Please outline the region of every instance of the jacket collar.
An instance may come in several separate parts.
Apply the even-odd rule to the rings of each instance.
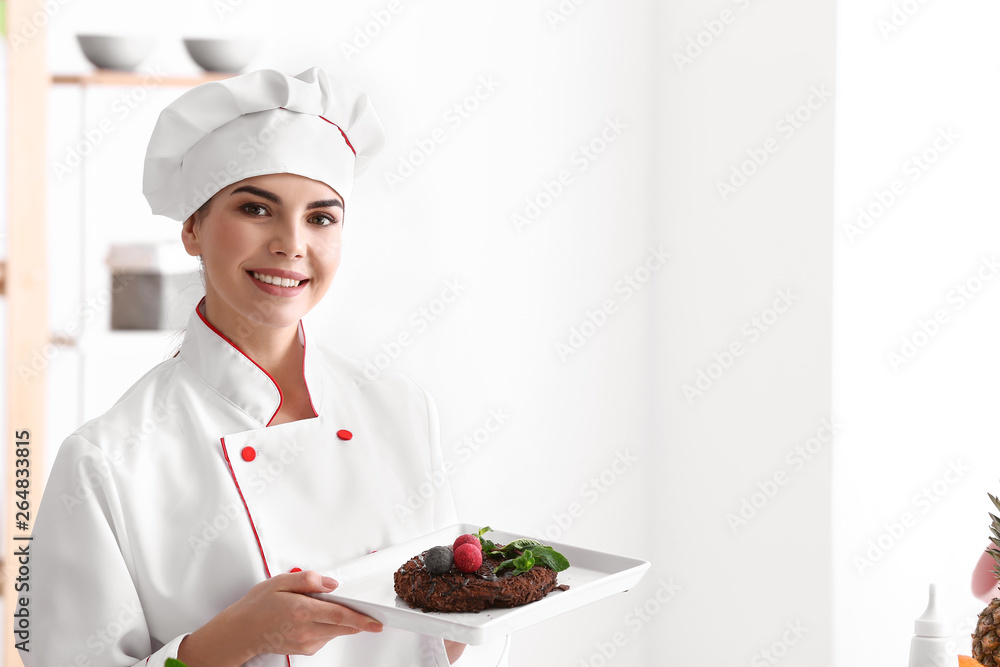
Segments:
[[[179,355],[204,381],[229,401],[265,427],[270,424],[281,405],[282,395],[278,385],[268,373],[208,321],[202,312],[204,296],[190,316]],[[322,401],[322,384],[321,359],[314,343],[308,346],[304,320],[299,320],[298,337],[304,348],[302,372],[310,398],[314,415],[318,416]]]

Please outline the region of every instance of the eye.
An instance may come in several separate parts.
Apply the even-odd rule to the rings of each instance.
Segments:
[[[261,205],[254,203],[247,203],[240,206],[241,210],[254,217],[262,217],[267,214],[267,208]]]
[[[323,227],[336,224],[340,221],[328,214],[321,213],[313,216],[309,219],[312,223]]]

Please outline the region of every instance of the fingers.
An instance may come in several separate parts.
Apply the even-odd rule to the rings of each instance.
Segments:
[[[454,663],[462,654],[466,648],[466,644],[448,640],[444,640],[445,647],[447,656],[450,663]]]
[[[307,605],[305,615],[313,622],[330,626],[339,626],[352,629],[351,635],[357,632],[379,632],[383,629],[380,623],[369,617],[354,611],[342,605],[325,600],[305,596],[299,603]],[[329,592],[337,588],[338,582],[331,578],[323,576],[314,571],[307,570],[299,572],[277,575],[272,578],[279,590],[303,594]],[[340,631],[335,634],[346,634],[348,632]]]
[[[334,591],[339,584],[332,578],[321,575],[314,571],[306,570],[297,572],[275,575],[268,580],[280,590],[297,593],[321,593]]]
[[[333,625],[355,628],[359,631],[374,632],[382,632],[382,624],[370,617],[359,613],[341,605],[333,603],[327,603],[332,608],[327,611],[327,622]]]
[[[359,632],[381,632],[382,624],[370,617],[333,602],[322,600],[311,599],[308,601],[309,607],[309,617],[313,622],[328,626],[329,631],[336,626],[353,630],[352,634]],[[341,632],[337,634],[345,634]]]
[[[265,627],[276,619],[283,619],[283,625],[276,633],[282,640],[268,650],[277,654],[311,655],[329,641],[337,637],[367,632],[380,632],[383,626],[373,619],[339,604],[313,596],[319,593],[329,593],[338,587],[337,581],[313,571],[301,571],[276,575],[258,584],[250,605],[259,619],[263,613],[265,620],[255,625]]]

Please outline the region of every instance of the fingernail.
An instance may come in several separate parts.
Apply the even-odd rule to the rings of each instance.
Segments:
[[[330,577],[322,576],[322,583],[325,588],[332,590],[339,585],[337,581]]]
[[[382,625],[378,623],[373,622],[368,624],[368,630],[372,632],[380,632],[382,629]]]

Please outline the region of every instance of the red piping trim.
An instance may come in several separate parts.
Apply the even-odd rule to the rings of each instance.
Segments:
[[[303,382],[306,386],[308,396],[309,394],[310,405],[315,417],[319,416],[314,404],[312,401],[312,392],[309,388],[305,371],[306,345],[306,336],[302,322],[300,319],[299,328],[302,334],[303,347],[302,364],[302,374]]]
[[[351,152],[357,155],[357,154],[355,149],[340,126],[319,114],[318,117],[327,122],[335,126],[340,132],[349,148],[353,151]],[[288,110],[282,106],[281,109]]]
[[[352,151],[356,155],[357,155],[356,151],[344,132],[340,127],[340,126],[333,122],[322,116],[318,117],[335,126],[340,132],[348,146]]]
[[[267,577],[270,578],[271,576],[264,552],[250,511],[235,474],[228,452],[225,442],[225,437],[220,438],[225,459],[233,480],[247,513],[261,556]]]
[[[279,411],[283,401],[283,396],[280,387],[273,377],[234,343],[211,324],[207,320],[202,314],[200,310],[201,304],[206,300],[203,296],[196,308],[196,312],[203,323],[245,357],[267,376],[279,393],[279,405],[265,426],[269,426]]]
[[[250,511],[234,471],[225,442],[225,437],[220,438],[225,459],[235,485],[248,516],[255,539],[257,543],[267,577],[271,579],[271,576],[261,542],[258,534]],[[286,655],[286,664],[291,667],[290,657]]]

